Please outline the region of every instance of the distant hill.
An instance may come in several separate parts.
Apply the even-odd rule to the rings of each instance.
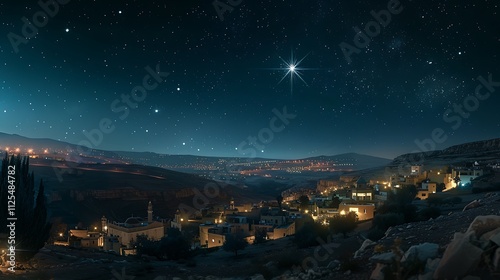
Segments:
[[[477,161],[483,164],[500,162],[500,138],[487,140],[471,142],[452,146],[445,149],[426,152],[404,154],[397,157],[392,161],[384,166],[355,171],[348,173],[357,176],[364,176],[370,178],[386,178],[392,174],[398,172],[399,168],[420,164],[424,165],[425,170],[443,166],[469,164]]]
[[[7,147],[11,149],[19,147],[24,151],[31,149],[40,152],[46,149],[49,151],[45,156],[55,159],[63,159],[69,161],[75,161],[81,163],[105,163],[138,164],[161,167],[186,172],[192,172],[195,170],[190,166],[195,166],[200,164],[207,165],[211,165],[226,168],[243,163],[260,162],[265,161],[284,162],[288,160],[257,158],[227,157],[214,157],[187,155],[172,155],[147,152],[111,151],[83,148],[84,154],[81,154],[81,149],[76,145],[65,142],[41,138],[29,138],[14,134],[10,134],[0,133],[0,149]],[[325,161],[338,162],[339,164],[345,163],[345,169],[352,170],[356,170],[375,167],[387,164],[390,160],[382,158],[352,153],[330,156],[322,156],[300,159],[306,161],[316,161],[321,160]],[[338,169],[343,169],[341,164]]]
[[[469,161],[482,161],[487,162],[500,160],[500,138],[495,139],[472,142],[457,145],[441,150],[426,152],[405,154],[399,156],[394,159],[391,165],[398,165],[412,163],[422,163],[425,165],[432,165],[446,163],[451,164]]]

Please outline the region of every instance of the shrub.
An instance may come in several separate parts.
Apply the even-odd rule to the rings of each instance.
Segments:
[[[308,222],[303,224],[298,230],[295,235],[294,241],[299,248],[304,248],[317,245],[320,243],[317,241],[318,237],[326,241],[328,234],[328,228],[320,224],[313,222]]]
[[[342,233],[345,239],[347,237],[347,233],[352,232],[357,226],[357,222],[356,224],[357,217],[356,213],[352,212],[351,212],[347,214],[348,215],[335,217],[330,220],[330,228],[333,233]]]

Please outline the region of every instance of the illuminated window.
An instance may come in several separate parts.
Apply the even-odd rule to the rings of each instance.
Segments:
[[[215,239],[212,239],[213,244],[215,241]]]

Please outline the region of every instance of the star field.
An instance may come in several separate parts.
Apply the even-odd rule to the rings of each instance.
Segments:
[[[23,16],[32,22],[34,13],[44,10],[34,1],[15,1],[0,4],[0,57],[0,131],[30,137],[55,139],[77,144],[86,138],[84,132],[98,128],[102,118],[110,119],[115,129],[104,136],[97,149],[219,156],[244,156],[237,147],[249,137],[258,137],[275,116],[274,110],[286,110],[296,116],[264,143],[259,143],[258,157],[295,158],[349,152],[357,152],[390,158],[416,149],[414,140],[428,137],[435,127],[444,127],[449,137],[439,148],[470,141],[499,137],[498,90],[455,130],[443,120],[443,113],[473,93],[478,84],[477,77],[492,75],[494,81],[500,81],[498,50],[500,46],[499,3],[491,0],[475,2],[454,1],[401,1],[402,13],[392,15],[391,20],[367,46],[351,56],[352,62],[348,63],[339,45],[343,42],[353,45],[354,27],[364,28],[373,18],[370,12],[386,9],[389,1],[314,1],[244,0],[221,20],[211,1],[202,3],[150,1],[94,1],[72,0],[59,5],[59,9],[32,38],[14,48],[7,34],[12,33],[22,36]],[[134,107],[129,106],[126,119],[112,109],[112,103],[142,83],[148,66],[155,70],[156,65],[169,74]],[[305,57],[298,65],[288,60],[292,51],[296,62]]]

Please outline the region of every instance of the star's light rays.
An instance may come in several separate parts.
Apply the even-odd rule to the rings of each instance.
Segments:
[[[278,83],[279,84],[289,76],[290,78],[290,91],[292,95],[293,93],[294,79],[295,77],[299,79],[307,86],[309,86],[303,77],[302,71],[313,70],[319,70],[316,68],[308,68],[300,67],[300,64],[308,57],[310,53],[307,54],[299,60],[295,58],[294,54],[292,49],[290,58],[288,61],[284,59],[280,56],[279,59],[284,63],[284,67],[276,68],[266,68],[270,70],[285,71],[285,73],[281,79]]]

